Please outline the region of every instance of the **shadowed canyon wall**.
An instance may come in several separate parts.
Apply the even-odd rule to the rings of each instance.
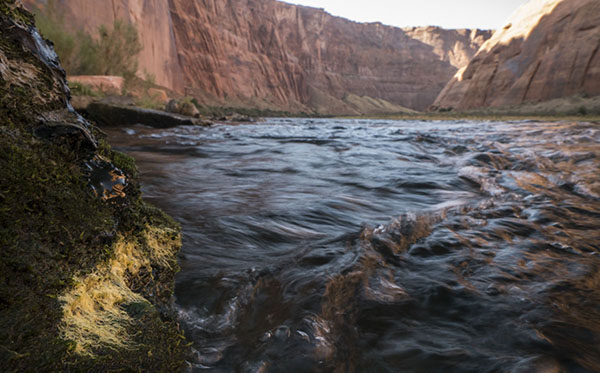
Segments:
[[[520,8],[511,18],[505,27],[494,34],[492,38],[485,43],[467,67],[459,71],[443,90],[433,105],[433,109],[453,108],[458,109],[470,109],[478,107],[499,107],[548,100],[581,94],[591,96],[600,95],[600,0],[533,0]]]
[[[94,35],[102,24],[111,27],[116,19],[135,24],[139,32],[140,40],[144,47],[139,56],[139,69],[141,77],[146,73],[154,75],[156,79],[156,83],[178,91],[184,90],[183,77],[179,65],[173,29],[169,12],[169,3],[165,0],[104,0],[100,1],[80,0],[50,0],[57,12],[62,15],[65,25],[74,29],[82,29]],[[31,9],[38,7],[42,9],[48,4],[49,0],[23,0],[24,4]]]
[[[273,0],[205,0],[199,1],[177,0],[110,0],[101,2],[82,0],[56,0],[54,4],[64,10],[66,20],[93,33],[100,24],[111,24],[116,17],[137,24],[144,47],[140,60],[140,72],[145,71],[154,75],[158,83],[182,93],[193,95],[208,104],[221,104],[281,109],[292,111],[317,111],[323,113],[357,113],[361,111],[353,102],[370,97],[385,105],[390,103],[391,110],[403,107],[420,110],[430,105],[459,68],[464,67],[480,47],[491,35],[491,31],[469,30],[446,30],[434,27],[400,29],[379,24],[361,24],[332,16],[320,9],[292,5]],[[45,0],[25,0],[30,4],[44,5]]]

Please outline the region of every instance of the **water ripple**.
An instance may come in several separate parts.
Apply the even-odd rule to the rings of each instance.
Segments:
[[[600,372],[600,129],[597,124],[564,122],[440,122],[321,119],[272,119],[259,124],[205,128],[185,127],[163,130],[141,127],[109,130],[111,142],[138,159],[146,198],[168,211],[184,225],[184,244],[176,290],[180,319],[194,347],[190,370],[261,372],[295,371],[452,372]]]

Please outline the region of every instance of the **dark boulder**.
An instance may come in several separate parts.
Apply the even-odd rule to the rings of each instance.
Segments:
[[[87,107],[87,113],[90,119],[102,126],[116,126],[141,124],[157,128],[167,128],[179,126],[193,126],[197,125],[206,126],[212,123],[195,118],[157,110],[128,106],[117,105],[100,102],[94,102]]]

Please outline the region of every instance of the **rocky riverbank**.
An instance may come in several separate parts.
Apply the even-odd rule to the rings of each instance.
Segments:
[[[33,24],[33,18],[13,0],[0,0],[0,248],[0,364],[3,371],[103,371],[112,370],[177,371],[182,368],[187,349],[185,340],[171,311],[173,280],[178,268],[176,254],[180,246],[180,227],[171,218],[142,200],[135,164],[132,159],[111,149],[97,129],[73,110],[69,102],[70,96],[65,77],[50,43],[42,39]]]

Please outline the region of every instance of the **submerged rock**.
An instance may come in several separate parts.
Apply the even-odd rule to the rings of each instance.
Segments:
[[[17,0],[0,0],[0,248],[0,366],[3,371],[178,371],[183,367],[187,350],[171,309],[174,274],[177,270],[176,254],[180,246],[179,225],[157,209],[143,202],[137,179],[137,170],[132,159],[111,149],[97,128],[73,110],[64,73],[50,43],[44,40],[35,29],[32,16],[21,8]]]
[[[256,118],[255,118],[237,113],[234,113],[230,115],[226,115],[218,118],[219,121],[234,122],[238,123],[245,122],[249,122],[251,123],[256,122]]]

